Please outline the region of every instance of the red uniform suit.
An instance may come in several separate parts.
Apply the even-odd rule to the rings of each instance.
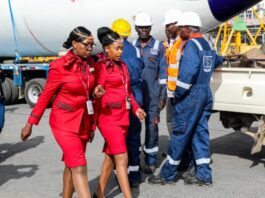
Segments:
[[[91,124],[93,120],[92,116],[87,113],[86,102],[89,98],[94,88],[94,69],[92,66],[93,62],[91,58],[84,62],[81,58],[69,51],[66,55],[52,62],[50,66],[48,78],[46,84],[42,93],[28,120],[29,123],[37,125],[45,109],[52,99],[54,98],[49,122],[56,140],[63,151],[63,159],[68,167],[74,167],[82,165],[86,165],[85,152],[86,145],[91,128]]]
[[[132,111],[135,113],[139,106],[136,102],[133,96],[130,88],[130,84],[129,73],[126,64],[122,62],[118,62],[119,66],[111,60],[110,60],[105,57],[101,57],[100,61],[95,65],[96,71],[95,76],[96,80],[96,84],[102,85],[105,89],[105,93],[102,97],[97,106],[98,116],[97,122],[100,131],[105,140],[105,144],[103,150],[105,152],[108,154],[117,154],[127,152],[126,144],[126,140],[127,132],[129,124],[129,109],[126,109],[126,99],[130,100]]]

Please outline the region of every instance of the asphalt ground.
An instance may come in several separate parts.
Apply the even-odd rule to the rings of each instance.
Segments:
[[[6,117],[5,126],[0,136],[0,198],[53,198],[60,197],[62,189],[62,172],[64,165],[61,161],[61,152],[53,137],[49,127],[48,120],[50,109],[47,109],[38,127],[33,127],[33,134],[27,142],[20,142],[20,130],[24,125],[31,110],[27,104],[19,104],[6,107]],[[219,120],[219,113],[214,113],[211,118],[209,125],[210,126],[211,146],[213,164],[211,166],[213,170],[213,187],[186,186],[180,178],[175,185],[156,186],[148,184],[147,179],[148,175],[143,174],[143,182],[138,189],[132,189],[133,197],[146,198],[165,198],[169,197],[180,198],[255,198],[265,198],[265,148],[259,154],[249,155],[253,141],[247,136],[241,133],[231,130],[224,129]],[[89,144],[87,150],[88,172],[90,188],[93,193],[97,186],[101,163],[103,159],[102,148],[104,143],[100,133],[98,132],[92,144]],[[165,111],[161,112],[160,132],[159,165],[163,160],[162,153],[167,151],[168,134],[165,121]],[[123,197],[118,187],[114,175],[111,176],[106,193],[107,197]],[[144,131],[142,131],[142,137],[144,137]],[[160,171],[158,168],[156,174]]]

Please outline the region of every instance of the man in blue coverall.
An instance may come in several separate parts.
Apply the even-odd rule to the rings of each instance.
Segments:
[[[180,61],[177,87],[174,93],[173,110],[173,131],[169,143],[167,160],[163,165],[160,171],[159,175],[151,177],[147,180],[152,184],[161,184],[172,183],[176,181],[177,171],[178,166],[182,158],[184,150],[191,144],[193,155],[195,162],[195,175],[188,177],[184,179],[185,184],[194,184],[210,186],[212,185],[212,175],[210,165],[210,151],[209,140],[208,121],[211,114],[213,101],[210,86],[210,80],[212,73],[216,66],[221,65],[222,59],[212,50],[207,42],[199,31],[199,27],[201,27],[201,21],[199,15],[194,12],[186,12],[181,17],[177,25],[180,29],[180,36],[182,40],[187,41],[184,47],[182,56]]]
[[[143,99],[141,85],[141,75],[143,64],[141,58],[137,57],[137,53],[136,48],[127,41],[127,39],[131,33],[131,26],[126,20],[122,19],[118,19],[113,22],[112,26],[112,30],[117,32],[123,39],[123,51],[121,59],[125,62],[128,68],[130,75],[130,83],[133,94],[138,104],[141,106],[143,105]],[[138,187],[141,181],[140,159],[141,137],[141,123],[137,117],[130,111],[130,123],[128,131],[127,139],[128,159],[129,183],[131,187]]]
[[[145,121],[146,130],[145,137],[145,144],[144,148],[145,158],[145,173],[150,174],[154,173],[157,160],[158,144],[158,131],[159,113],[163,108],[166,102],[166,68],[165,49],[162,43],[155,39],[150,35],[152,24],[151,17],[146,13],[142,12],[135,15],[135,28],[138,34],[139,38],[131,43],[138,48],[138,53],[141,57],[144,63],[142,74],[143,101],[143,107],[147,115]]]

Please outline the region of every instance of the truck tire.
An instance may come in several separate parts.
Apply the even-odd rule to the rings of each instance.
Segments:
[[[41,94],[43,89],[46,82],[46,79],[42,78],[35,78],[26,83],[26,86],[24,94],[25,94],[25,99],[27,103],[30,107],[34,107],[38,100],[38,98]]]
[[[10,104],[14,104],[18,101],[19,95],[19,91],[18,87],[13,84],[13,80],[9,78],[6,78],[5,81],[7,81],[11,89],[11,100]]]
[[[5,96],[5,105],[9,105],[11,104],[12,96],[12,90],[10,85],[7,81],[6,79],[2,84],[4,96]]]

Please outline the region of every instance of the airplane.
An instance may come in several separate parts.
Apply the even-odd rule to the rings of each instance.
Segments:
[[[89,29],[94,36],[97,46],[95,51],[99,51],[101,48],[96,36],[96,32],[99,27],[106,26],[110,27],[112,23],[115,19],[122,18],[126,19],[133,25],[133,18],[139,11],[145,11],[151,15],[153,20],[152,35],[156,38],[161,40],[165,39],[164,26],[162,25],[164,13],[171,9],[179,9],[183,11],[194,11],[198,13],[202,19],[203,26],[201,31],[206,31],[211,29],[261,1],[262,0],[154,0],[75,0],[9,0],[3,1],[0,1],[0,57],[14,57],[17,51],[20,56],[53,56],[58,54],[62,49],[62,44],[67,38],[71,30],[78,26],[83,26]],[[131,40],[137,37],[135,30],[130,38]]]

